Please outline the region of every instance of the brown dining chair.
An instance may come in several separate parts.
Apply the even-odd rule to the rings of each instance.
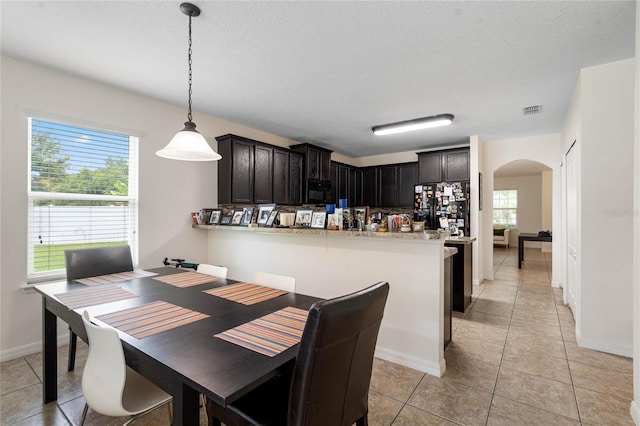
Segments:
[[[227,426],[249,425],[332,426],[368,425],[368,397],[375,347],[389,288],[389,283],[381,282],[352,294],[315,303],[310,309],[293,368],[290,373],[284,372],[224,408],[208,398],[206,406],[210,426],[220,426],[222,421]]]
[[[67,281],[71,281],[79,279],[122,272],[134,271],[130,246],[126,245],[112,246],[81,249],[73,249],[65,250],[66,276]],[[68,363],[68,371],[73,371],[75,366],[75,361],[77,342],[77,335],[69,328],[70,333]]]

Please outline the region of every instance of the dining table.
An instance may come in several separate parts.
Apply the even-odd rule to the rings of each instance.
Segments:
[[[66,323],[86,343],[87,337],[81,317],[83,310],[88,311],[94,323],[104,326],[112,324],[120,336],[127,365],[173,396],[173,425],[199,425],[199,394],[203,395],[221,405],[226,406],[291,366],[296,356],[298,345],[294,344],[278,353],[269,353],[235,343],[230,332],[247,324],[251,324],[270,314],[278,313],[285,309],[297,308],[297,312],[306,312],[314,302],[322,300],[312,296],[282,291],[276,296],[248,304],[218,296],[240,282],[189,272],[181,268],[163,267],[144,271],[150,275],[89,285],[76,281],[64,281],[36,285],[35,290],[42,295],[42,309],[43,399],[45,403],[57,400],[57,317]],[[120,316],[145,309],[166,309],[166,305],[186,313],[180,325],[161,327],[151,332],[132,331],[114,321]],[[181,286],[161,281],[188,277],[175,274],[198,274],[198,284]],[[84,297],[91,294],[98,294],[98,300]]]

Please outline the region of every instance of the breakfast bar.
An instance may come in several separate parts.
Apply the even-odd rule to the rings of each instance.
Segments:
[[[445,304],[444,277],[445,241],[424,233],[390,233],[355,231],[330,231],[319,229],[304,229],[200,225],[195,227],[208,229],[208,261],[212,263],[226,266],[232,271],[231,278],[239,280],[249,280],[257,271],[283,274],[296,277],[296,292],[322,298],[329,298],[353,292],[373,282],[386,281],[390,283],[390,291],[376,349],[376,356],[437,376],[444,374],[445,369],[444,352]]]

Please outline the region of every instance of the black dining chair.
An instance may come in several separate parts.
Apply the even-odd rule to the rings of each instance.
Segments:
[[[224,408],[208,398],[206,406],[210,426],[220,426],[222,421],[226,426],[252,425],[327,426],[346,426],[351,425],[366,426],[368,422],[368,397],[375,347],[389,288],[389,283],[381,282],[370,287],[348,295],[315,303],[309,310],[309,314],[298,349],[298,353],[291,374],[284,373],[262,385]]]
[[[73,249],[65,250],[66,276],[67,281],[122,272],[134,271],[130,246],[126,245],[114,246],[80,249]],[[77,342],[77,335],[69,328],[70,334],[68,364],[68,371],[73,371],[75,366],[75,361]]]

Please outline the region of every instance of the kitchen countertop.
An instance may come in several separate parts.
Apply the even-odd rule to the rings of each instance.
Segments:
[[[305,228],[290,228],[268,227],[259,227],[255,226],[251,227],[243,226],[219,225],[192,225],[193,228],[211,229],[212,230],[220,229],[235,232],[253,232],[269,234],[287,234],[320,235],[350,237],[380,238],[389,239],[418,240],[437,240],[440,238],[434,238],[434,234],[423,232],[381,232],[359,231],[345,231]]]
[[[474,237],[448,237],[446,238],[445,239],[445,243],[458,244],[472,244],[477,239]]]
[[[444,258],[446,259],[454,255],[458,252],[458,249],[453,247],[444,247]]]

